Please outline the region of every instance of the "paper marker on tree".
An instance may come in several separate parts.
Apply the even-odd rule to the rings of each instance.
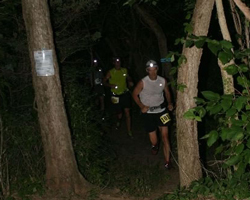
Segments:
[[[34,51],[35,68],[36,70],[37,76],[53,76],[54,74],[54,70],[53,59],[52,50],[43,50],[39,51]]]

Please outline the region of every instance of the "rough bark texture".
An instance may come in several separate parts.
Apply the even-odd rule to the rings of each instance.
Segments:
[[[61,85],[59,77],[58,64],[54,46],[52,27],[51,29],[50,15],[47,1],[43,0],[22,0],[23,15],[25,23],[29,47],[32,70],[33,83],[34,87],[40,125],[45,156],[46,166],[46,181],[48,188],[56,192],[71,193],[69,192],[84,193],[87,189],[87,182],[81,175],[78,170],[73,150],[69,128],[61,89]],[[55,76],[50,76],[44,77],[36,75],[34,56],[34,50],[51,49],[53,52],[53,56],[55,72]]]
[[[234,92],[234,81],[232,75],[230,75],[225,71],[225,67],[229,66],[230,65],[235,64],[234,61],[235,60],[232,60],[228,63],[224,65],[218,58],[218,64],[220,68],[222,77],[223,84],[224,94],[233,94]],[[223,39],[231,42],[231,39],[227,24],[224,12],[223,3],[222,5],[222,0],[215,0],[216,4],[218,18],[221,31],[223,38]]]
[[[202,50],[195,47],[189,48],[183,47],[183,55],[187,58],[187,62],[182,64],[178,71],[178,84],[182,84],[186,85],[184,92],[178,91],[177,94],[177,108],[176,112],[177,122],[177,135],[178,157],[180,178],[180,182],[181,186],[189,186],[191,182],[198,179],[202,177],[202,173],[199,154],[198,136],[197,129],[197,122],[193,120],[188,120],[183,117],[184,113],[190,109],[196,106],[194,98],[197,96],[198,88],[197,90],[198,80],[198,71],[201,58],[202,54]],[[214,0],[204,1],[206,0],[197,0],[196,3],[193,16],[192,18],[193,34],[197,36],[205,36],[207,35],[214,3]]]

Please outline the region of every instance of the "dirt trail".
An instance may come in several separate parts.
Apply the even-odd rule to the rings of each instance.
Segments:
[[[164,185],[160,188],[151,192],[149,197],[141,198],[124,195],[121,196],[120,190],[112,190],[106,189],[99,197],[103,200],[135,200],[133,199],[153,200],[161,196],[166,193],[169,193],[175,190],[178,186],[179,182],[179,177],[178,168],[175,164],[172,157],[171,161],[174,167],[169,170],[165,170],[164,167],[164,157],[162,149],[162,143],[159,152],[157,155],[151,155],[151,145],[148,136],[148,134],[144,131],[140,115],[138,111],[134,111],[132,114],[132,122],[133,138],[127,135],[125,119],[122,120],[121,126],[119,130],[117,130],[113,127],[111,131],[106,135],[114,141],[114,148],[118,156],[119,162],[127,162],[131,161],[152,166],[158,164],[164,169],[164,173],[163,176],[167,176],[169,177],[166,181]]]

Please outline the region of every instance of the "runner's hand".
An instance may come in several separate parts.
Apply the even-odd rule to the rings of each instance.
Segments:
[[[141,112],[144,113],[146,113],[148,111],[149,107],[150,106],[143,106],[145,107],[141,108]]]
[[[174,107],[173,108],[173,104],[169,104],[168,106],[168,110],[171,111],[172,111]]]

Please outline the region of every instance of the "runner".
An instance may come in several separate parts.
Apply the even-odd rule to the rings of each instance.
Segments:
[[[148,75],[139,81],[133,92],[133,98],[138,106],[141,108],[145,129],[149,133],[149,137],[152,145],[152,154],[156,155],[158,152],[158,146],[157,129],[158,127],[161,134],[163,144],[163,148],[165,160],[165,165],[164,163],[165,168],[169,169],[170,165],[169,166],[170,160],[170,147],[168,135],[168,126],[171,119],[168,112],[173,110],[173,106],[171,100],[171,96],[167,85],[167,81],[162,77],[157,75],[158,67],[157,63],[153,60],[149,60],[146,64],[146,70]],[[167,108],[165,103],[164,94],[166,99],[168,103]]]
[[[128,89],[127,84],[128,82],[128,86],[132,88],[133,84],[131,77],[130,77],[126,68],[121,67],[121,61],[119,57],[114,57],[113,60],[114,68],[108,71],[106,75],[103,80],[103,84],[106,86],[111,88],[111,100],[113,107],[113,108],[117,115],[117,118],[116,129],[119,129],[121,122],[122,116],[124,111],[126,118],[126,122],[128,134],[130,136],[132,136],[131,125],[130,109],[131,107],[131,96]]]

